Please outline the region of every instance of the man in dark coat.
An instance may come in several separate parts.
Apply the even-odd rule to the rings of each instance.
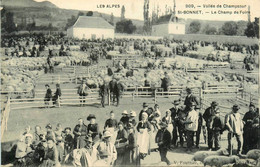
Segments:
[[[168,132],[167,127],[168,125],[166,123],[162,122],[160,124],[161,128],[157,133],[155,138],[156,142],[157,144],[158,142],[159,150],[159,151],[161,159],[162,162],[166,162],[168,166],[169,165],[171,164],[167,157],[168,148],[170,147],[171,141],[171,135],[169,131]]]
[[[123,85],[121,84],[119,79],[118,79],[115,86],[114,93],[116,97],[117,102],[117,106],[119,106],[119,102],[121,97],[121,93],[123,90]]]
[[[87,134],[87,126],[83,123],[83,119],[81,118],[78,119],[79,124],[76,125],[73,131],[74,137],[74,149],[84,148],[85,146],[85,140],[84,140]]]
[[[143,108],[139,114],[139,121],[143,120],[142,119],[142,113],[145,112],[147,113],[148,115],[149,118],[149,115],[147,112],[148,111],[148,107],[147,103],[144,102],[143,104]]]
[[[57,104],[56,103],[59,97],[60,98],[61,97],[61,93],[60,84],[56,84],[56,91],[52,99],[53,100],[53,104]]]
[[[178,100],[174,100],[173,104],[175,105],[170,109],[171,113],[171,117],[173,122],[173,130],[172,134],[173,138],[172,139],[172,143],[174,147],[177,145],[177,137],[178,139],[177,130],[177,115],[180,111],[179,107],[180,101]]]
[[[165,76],[162,80],[161,85],[161,89],[162,87],[164,91],[168,91],[169,86],[170,82],[170,79],[168,75],[167,74],[166,72],[165,75]]]
[[[101,106],[104,107],[105,107],[105,99],[108,93],[109,89],[109,85],[104,81],[104,82],[100,87],[100,93],[99,91],[101,98]]]
[[[203,119],[205,120],[208,134],[208,149],[210,150],[212,149],[213,141],[213,131],[212,129],[213,119],[216,113],[216,111],[218,108],[218,103],[215,101],[214,100],[211,104],[211,106],[206,109],[203,115]]]
[[[45,85],[46,89],[46,92],[44,100],[45,104],[45,105],[49,105],[49,103],[51,100],[52,96],[52,92],[49,85],[47,84]]]
[[[196,96],[192,94],[192,90],[189,88],[186,89],[187,95],[185,99],[184,104],[186,107],[186,109],[187,111],[187,107],[191,105],[192,102],[195,102],[196,104],[195,108],[197,108],[199,105],[199,100]]]
[[[110,94],[110,98],[113,102],[114,103],[115,103],[116,95],[114,94],[115,90],[116,84],[117,83],[115,78],[114,78],[110,81],[109,86]]]

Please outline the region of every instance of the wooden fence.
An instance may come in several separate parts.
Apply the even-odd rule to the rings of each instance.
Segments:
[[[258,96],[251,93],[244,92],[242,88],[236,87],[230,87],[232,86],[227,84],[225,88],[224,85],[209,85],[208,89],[203,89],[200,87],[191,87],[193,91],[193,94],[200,98],[202,102],[203,100],[218,99],[231,99],[235,100],[244,104],[248,104],[251,102],[258,103]],[[186,96],[186,86],[171,86],[166,92],[162,88],[154,87],[139,87],[131,87],[125,88],[122,92],[122,98],[131,98],[133,102],[137,98],[147,97],[148,98],[154,98],[155,104],[160,98],[164,98],[175,97],[183,100]],[[11,105],[11,109],[17,109],[37,107],[47,107],[44,103],[44,98],[27,98],[23,99],[11,99],[10,101]],[[75,105],[80,104],[81,99],[77,93],[77,89],[62,89],[62,95],[58,102],[58,106],[71,105]],[[86,98],[87,104],[100,103],[99,88],[90,89]],[[44,97],[46,90],[42,89],[34,91],[37,97]]]

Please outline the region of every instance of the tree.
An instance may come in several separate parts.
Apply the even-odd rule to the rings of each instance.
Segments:
[[[225,22],[221,29],[221,31],[222,31],[224,35],[237,35],[237,33],[238,27],[236,22],[232,21],[227,21],[229,22]]]
[[[201,27],[201,23],[198,21],[192,21],[189,26],[189,30],[188,28],[189,33],[194,34],[194,33],[198,33],[199,32]]]
[[[67,25],[66,23],[65,29],[67,29],[72,26],[74,25],[77,20],[76,16],[72,15],[71,18],[67,19]]]
[[[93,16],[93,11],[88,11],[86,15],[89,16]]]
[[[245,35],[245,31],[247,27],[248,22],[246,21],[238,21],[237,24],[238,28],[237,31],[237,35],[240,36],[244,36]]]
[[[8,12],[4,7],[3,11],[1,11],[1,12],[2,28],[7,32],[9,33],[17,30],[17,28],[14,22],[14,14],[12,12]],[[2,29],[1,30],[2,32]]]
[[[217,29],[214,27],[210,27],[208,23],[204,28],[203,31],[204,34],[211,35],[215,35],[217,33]]]
[[[245,31],[245,35],[248,37],[255,37],[259,38],[259,20],[257,19],[256,18],[255,22],[249,22]]]
[[[78,16],[85,16],[85,13],[80,11],[78,14]]]
[[[121,9],[121,21],[125,19],[125,9],[124,4]]]
[[[131,20],[123,20],[116,23],[116,32],[120,33],[124,33],[131,34],[136,30],[136,26],[134,25],[133,24]]]

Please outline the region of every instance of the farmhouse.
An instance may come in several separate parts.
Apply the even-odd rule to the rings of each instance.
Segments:
[[[185,34],[185,23],[177,17],[171,14],[167,15],[165,15],[160,17],[157,21],[152,27],[152,35],[155,36],[166,36],[174,34]]]
[[[114,38],[114,27],[101,17],[83,16],[79,16],[78,20],[77,20],[73,26],[67,29],[67,36],[70,37],[81,39],[101,39]]]

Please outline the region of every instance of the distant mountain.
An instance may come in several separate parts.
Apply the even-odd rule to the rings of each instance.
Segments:
[[[2,6],[15,7],[44,7],[53,8],[57,8],[57,6],[52,3],[48,1],[37,2],[33,0],[2,0],[2,4],[1,4]]]

